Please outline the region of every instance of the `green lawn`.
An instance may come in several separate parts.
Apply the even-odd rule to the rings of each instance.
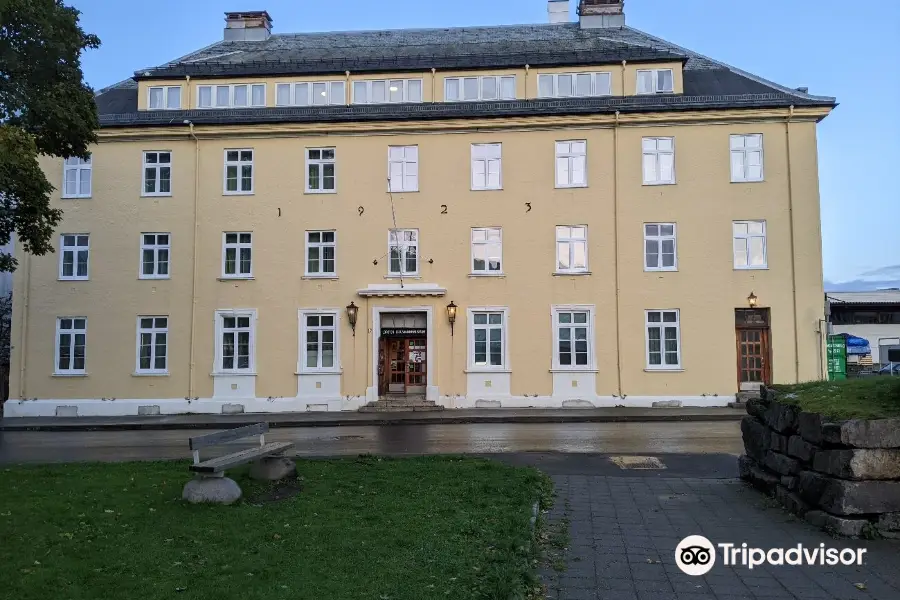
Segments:
[[[228,507],[187,505],[179,496],[190,475],[184,462],[67,465],[0,469],[0,580],[4,597],[20,600],[76,599],[286,599],[335,600],[520,599],[535,586],[535,557],[529,524],[533,503],[550,489],[544,477],[534,470],[510,467],[486,460],[466,458],[358,459],[297,461],[304,491],[291,498],[266,504],[253,500],[267,489],[237,470],[233,476],[245,492],[241,503]]]
[[[794,385],[780,385],[772,386],[778,393],[780,401],[800,406],[804,411],[821,413],[835,419],[849,419],[853,418],[870,419],[900,417],[900,377],[880,376],[829,382],[813,382]]]

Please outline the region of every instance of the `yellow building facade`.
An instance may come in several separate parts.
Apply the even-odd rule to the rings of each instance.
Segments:
[[[765,381],[794,382],[823,377],[823,301],[816,125],[834,106],[834,100],[779,86],[624,26],[621,3],[585,1],[579,22],[527,26],[388,32],[332,34],[273,35],[267,13],[229,13],[223,42],[103,90],[98,96],[102,127],[90,161],[44,161],[49,180],[60,184],[54,203],[65,211],[54,256],[23,256],[15,276],[10,416],[105,415],[352,410],[400,399],[420,407],[724,406],[740,390]],[[383,39],[393,40],[396,59],[384,60]],[[533,64],[512,64],[525,54]]]

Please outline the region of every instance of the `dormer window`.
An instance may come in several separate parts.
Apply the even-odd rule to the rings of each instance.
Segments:
[[[181,86],[154,86],[149,88],[148,108],[151,110],[177,110],[181,108]]]
[[[266,84],[236,84],[234,85],[206,85],[198,86],[198,108],[231,108],[262,107],[266,106]]]
[[[538,97],[545,98],[585,97],[596,96],[605,96],[611,94],[611,74],[607,72],[598,72],[594,73],[574,73],[542,74],[538,76]]]
[[[646,94],[674,93],[674,78],[672,69],[654,69],[650,70],[637,70],[637,94],[641,95]]]

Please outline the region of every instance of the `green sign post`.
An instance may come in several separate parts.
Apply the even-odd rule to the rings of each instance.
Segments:
[[[843,336],[837,335],[829,335],[827,342],[827,355],[828,377],[828,381],[843,380],[847,378],[846,367],[846,344]]]

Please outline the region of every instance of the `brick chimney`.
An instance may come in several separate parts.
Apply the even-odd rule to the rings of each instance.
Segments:
[[[578,11],[580,25],[582,29],[591,28],[598,28],[621,27],[625,26],[624,4],[625,0],[580,0]]]
[[[225,18],[224,41],[265,41],[271,36],[272,20],[267,11],[245,11],[243,12],[225,12]]]

